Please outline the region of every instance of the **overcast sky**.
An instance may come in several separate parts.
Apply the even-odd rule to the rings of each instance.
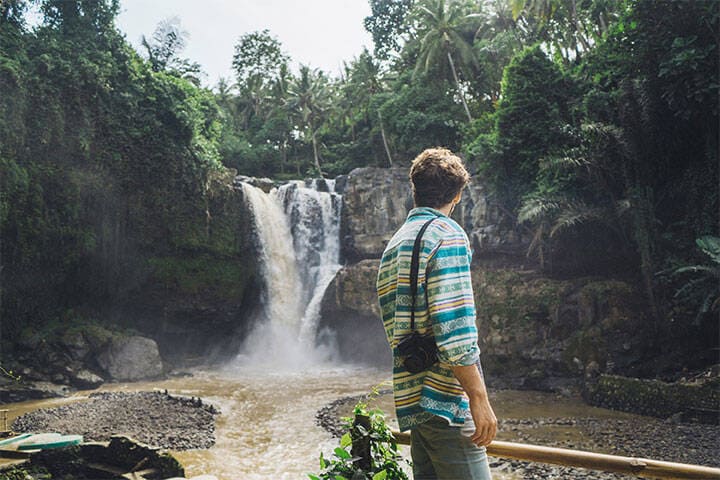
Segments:
[[[142,34],[150,37],[161,20],[176,16],[180,18],[182,28],[189,33],[188,45],[183,54],[192,60],[200,63],[207,75],[203,83],[214,87],[220,77],[231,78],[231,63],[235,43],[242,34],[266,28],[280,40],[286,52],[290,55],[294,69],[301,63],[320,68],[334,75],[339,74],[342,61],[348,61],[359,54],[366,45],[372,51],[372,39],[364,29],[362,20],[371,13],[368,0],[138,0],[121,0],[121,11],[116,24],[127,36],[128,41],[138,48]]]

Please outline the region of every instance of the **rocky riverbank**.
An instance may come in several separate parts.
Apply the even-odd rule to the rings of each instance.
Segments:
[[[668,420],[621,414],[616,418],[606,415],[564,416],[559,412],[558,416],[540,416],[528,418],[499,418],[498,440],[574,449],[625,456],[648,458],[674,462],[720,467],[720,426],[678,422],[676,418]],[[493,471],[506,473],[524,479],[540,479],[551,478],[605,480],[618,479],[628,480],[637,477],[581,469],[502,459],[491,457],[491,466]],[[364,397],[347,397],[335,401],[321,408],[316,415],[317,423],[338,438],[343,431],[341,417],[348,415],[355,403]]]
[[[215,442],[215,416],[220,413],[216,408],[203,402],[198,398],[189,398],[173,396],[165,392],[98,392],[90,395],[88,400],[48,409],[42,409],[22,415],[13,422],[12,429],[18,432],[32,432],[53,431],[65,434],[82,434],[85,441],[108,441],[113,434],[122,434],[154,447],[176,450],[211,448]]]

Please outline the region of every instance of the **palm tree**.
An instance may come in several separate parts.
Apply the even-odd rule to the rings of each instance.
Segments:
[[[288,106],[298,120],[305,139],[309,138],[312,144],[315,167],[319,175],[323,176],[320,164],[320,159],[317,136],[318,130],[330,105],[330,91],[327,79],[323,73],[317,69],[311,70],[309,66],[300,65],[300,75],[290,85],[288,91],[289,97]]]
[[[283,173],[288,160],[287,150],[291,140],[292,124],[291,118],[292,114],[289,104],[289,89],[292,81],[292,77],[287,64],[282,64],[277,75],[273,80],[270,86],[270,95],[273,107],[269,115],[270,117],[274,116],[280,120],[280,139],[280,147],[282,154],[282,158],[280,163],[281,173]]]
[[[354,102],[357,102],[362,108],[365,120],[369,122],[371,104],[374,96],[384,91],[384,86],[379,63],[375,61],[368,50],[365,48],[358,58],[353,61],[351,68],[348,69],[348,89],[351,89],[350,96]],[[384,148],[390,167],[394,166],[384,126],[382,115],[380,109],[377,109],[378,123]]]
[[[514,19],[528,26],[532,25],[537,37],[562,55],[565,62],[571,60],[571,51],[576,57],[589,50],[608,30],[610,23],[616,20],[621,10],[621,2],[614,0],[608,0],[600,2],[578,2],[578,0],[510,0],[510,6]]]
[[[469,110],[456,68],[455,54],[461,66],[476,66],[477,62],[471,45],[461,34],[460,27],[470,19],[477,15],[466,15],[456,2],[443,0],[426,0],[415,7],[415,15],[419,23],[418,31],[420,46],[420,52],[417,59],[415,73],[420,71],[427,72],[435,65],[445,61],[444,56],[447,60],[469,123],[473,120]]]
[[[260,117],[267,103],[268,95],[267,89],[264,84],[264,80],[259,76],[254,76],[249,78],[247,82],[241,88],[239,97],[240,113],[243,123],[244,128],[248,129],[252,119],[256,117]]]

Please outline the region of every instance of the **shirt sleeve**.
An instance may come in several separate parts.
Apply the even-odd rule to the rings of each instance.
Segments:
[[[467,239],[463,233],[443,239],[427,264],[427,291],[429,312],[438,349],[438,356],[441,362],[453,366],[465,366],[477,364],[479,358],[478,335],[475,321],[476,316],[470,269],[470,251]]]

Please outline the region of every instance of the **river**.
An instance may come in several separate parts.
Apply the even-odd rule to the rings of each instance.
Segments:
[[[374,387],[389,382],[388,371],[357,366],[309,366],[303,369],[281,368],[276,364],[263,366],[237,364],[223,369],[192,372],[194,376],[152,382],[107,384],[100,390],[127,391],[167,389],[172,393],[202,398],[218,407],[222,413],[216,419],[216,445],[209,449],[173,452],[186,468],[187,477],[211,473],[221,480],[250,479],[307,479],[305,473],[319,470],[318,457],[321,451],[328,455],[337,445],[337,440],[316,424],[316,414],[320,408],[339,398],[368,394]],[[587,406],[578,399],[560,397],[546,393],[505,390],[490,393],[498,418],[517,419],[557,417],[630,418],[634,416]],[[73,401],[82,401],[89,392],[80,392],[69,398],[27,402],[10,405],[10,419],[31,410],[50,407]],[[548,425],[538,432],[547,439],[547,444],[558,444],[579,434],[572,425]],[[388,394],[377,399],[376,404],[392,416],[391,398]],[[494,477],[499,480],[521,478],[511,473],[496,470]],[[516,439],[515,433],[500,431],[498,439]],[[403,447],[404,456],[409,456],[407,449]]]

